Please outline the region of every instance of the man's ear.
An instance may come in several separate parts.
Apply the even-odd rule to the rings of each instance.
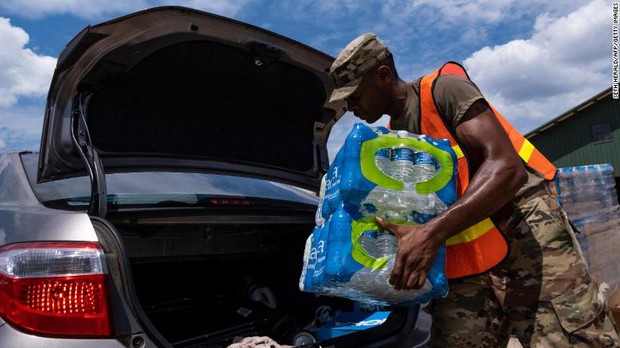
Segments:
[[[393,72],[390,67],[389,67],[385,65],[382,65],[377,68],[377,75],[382,82],[386,83],[391,82],[394,76]]]

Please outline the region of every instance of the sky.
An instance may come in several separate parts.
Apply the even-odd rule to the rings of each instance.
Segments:
[[[400,77],[408,81],[431,72],[449,60],[461,62],[487,99],[522,133],[530,131],[610,87],[612,82],[612,0],[357,0],[197,0],[175,1],[153,0],[0,0],[0,150],[38,150],[47,93],[57,58],[68,41],[88,24],[95,24],[142,9],[166,5],[176,5],[194,8],[232,18],[274,31],[320,50],[335,57],[348,42],[362,33],[373,32],[392,49]],[[328,144],[330,159],[334,156],[355,122],[363,122],[348,113],[333,127]],[[385,116],[373,125],[385,125],[388,120]]]

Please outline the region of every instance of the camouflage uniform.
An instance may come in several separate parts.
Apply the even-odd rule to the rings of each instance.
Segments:
[[[505,347],[512,333],[517,336],[524,347],[620,347],[617,328],[605,303],[604,295],[584,264],[580,249],[568,220],[556,201],[546,193],[514,207],[506,233],[510,248],[509,256],[500,266],[488,274],[450,281],[450,292],[446,298],[434,300],[431,308],[433,319],[431,343],[433,347]]]

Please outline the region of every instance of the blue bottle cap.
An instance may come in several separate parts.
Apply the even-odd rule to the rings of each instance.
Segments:
[[[376,230],[369,230],[371,231],[367,231],[363,232],[363,235],[373,238],[376,238],[378,235],[378,231]]]
[[[378,150],[376,154],[376,157],[384,157],[388,159],[392,158],[390,152],[392,151],[388,148],[384,148],[379,150]]]
[[[397,148],[392,151],[392,161],[399,160],[403,160],[414,161],[415,155],[414,151],[412,149],[404,147],[400,147],[402,148]]]
[[[435,158],[431,155],[425,152],[419,152],[416,154],[415,163],[418,164],[431,164],[435,166],[436,166],[437,162]]]

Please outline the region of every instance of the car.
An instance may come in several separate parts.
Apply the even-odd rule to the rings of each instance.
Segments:
[[[326,144],[330,130],[344,112],[344,104],[326,102],[334,84],[327,72],[334,58],[313,48],[264,29],[224,17],[183,7],[156,7],[88,27],[71,40],[60,54],[47,97],[40,151],[11,151],[0,154],[0,341],[3,348],[20,347],[225,347],[241,337],[268,336],[280,344],[314,347],[420,347],[428,341],[429,329],[419,306],[371,308],[346,299],[316,295],[298,290],[305,242],[314,227],[320,181],[329,166]],[[341,334],[328,333],[341,313],[385,313],[371,328]]]

